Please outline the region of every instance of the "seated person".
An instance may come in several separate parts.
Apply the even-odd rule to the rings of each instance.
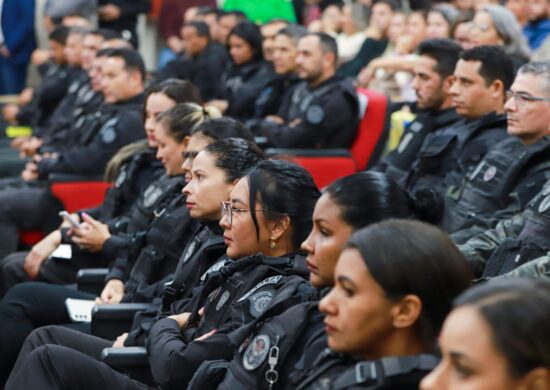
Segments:
[[[276,116],[267,116],[259,125],[260,129],[258,134],[266,137],[270,145],[283,148],[349,148],[354,140],[359,120],[359,105],[354,87],[349,79],[344,79],[336,75],[338,55],[335,39],[324,33],[309,33],[299,40],[296,61],[298,75],[303,81],[294,88],[292,94],[286,97]]]
[[[488,283],[476,286],[468,290],[457,298],[453,310],[444,322],[439,341],[443,358],[439,365],[421,383],[421,390],[509,389],[550,389],[550,345],[547,340],[550,323],[550,285],[548,281],[525,279],[515,279]]]

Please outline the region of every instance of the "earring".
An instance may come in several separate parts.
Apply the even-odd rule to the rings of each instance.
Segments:
[[[274,238],[272,236],[270,239],[270,247],[271,249],[275,249],[276,247],[276,243]]]

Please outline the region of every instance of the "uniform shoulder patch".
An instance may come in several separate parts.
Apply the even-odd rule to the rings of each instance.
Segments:
[[[312,124],[318,124],[322,122],[324,120],[325,116],[325,112],[321,106],[317,105],[313,105],[308,108],[306,112],[306,121]]]
[[[100,130],[101,139],[103,143],[107,144],[111,144],[115,141],[117,137],[116,126],[118,123],[119,119],[115,117],[105,122]]]

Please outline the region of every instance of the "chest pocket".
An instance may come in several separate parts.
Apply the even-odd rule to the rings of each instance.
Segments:
[[[455,143],[456,139],[456,135],[440,135],[432,138],[429,142],[429,144],[422,148],[419,154],[419,164],[421,169],[426,172],[434,172],[438,171],[442,168],[441,164],[442,164]]]

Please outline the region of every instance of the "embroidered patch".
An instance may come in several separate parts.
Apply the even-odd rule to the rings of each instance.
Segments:
[[[265,279],[259,283],[253,288],[250,290],[243,296],[238,300],[238,303],[242,302],[246,299],[251,295],[262,287],[269,284],[274,284],[278,283],[281,279],[283,275],[277,275]]]
[[[262,291],[256,293],[248,298],[250,303],[249,311],[252,316],[256,318],[260,317],[260,316],[267,308],[271,302],[275,294],[275,290],[268,290]]]
[[[320,106],[316,105],[315,105],[308,108],[306,114],[306,119],[309,123],[313,124],[317,124],[321,123],[325,116],[325,112],[324,111]]]
[[[159,188],[155,186],[151,186],[153,187],[148,187],[144,194],[145,197],[143,203],[146,208],[150,207],[156,203],[163,193],[163,192],[162,188]]]
[[[539,213],[543,213],[547,211],[550,207],[550,196],[546,196],[540,204],[538,209]]]

